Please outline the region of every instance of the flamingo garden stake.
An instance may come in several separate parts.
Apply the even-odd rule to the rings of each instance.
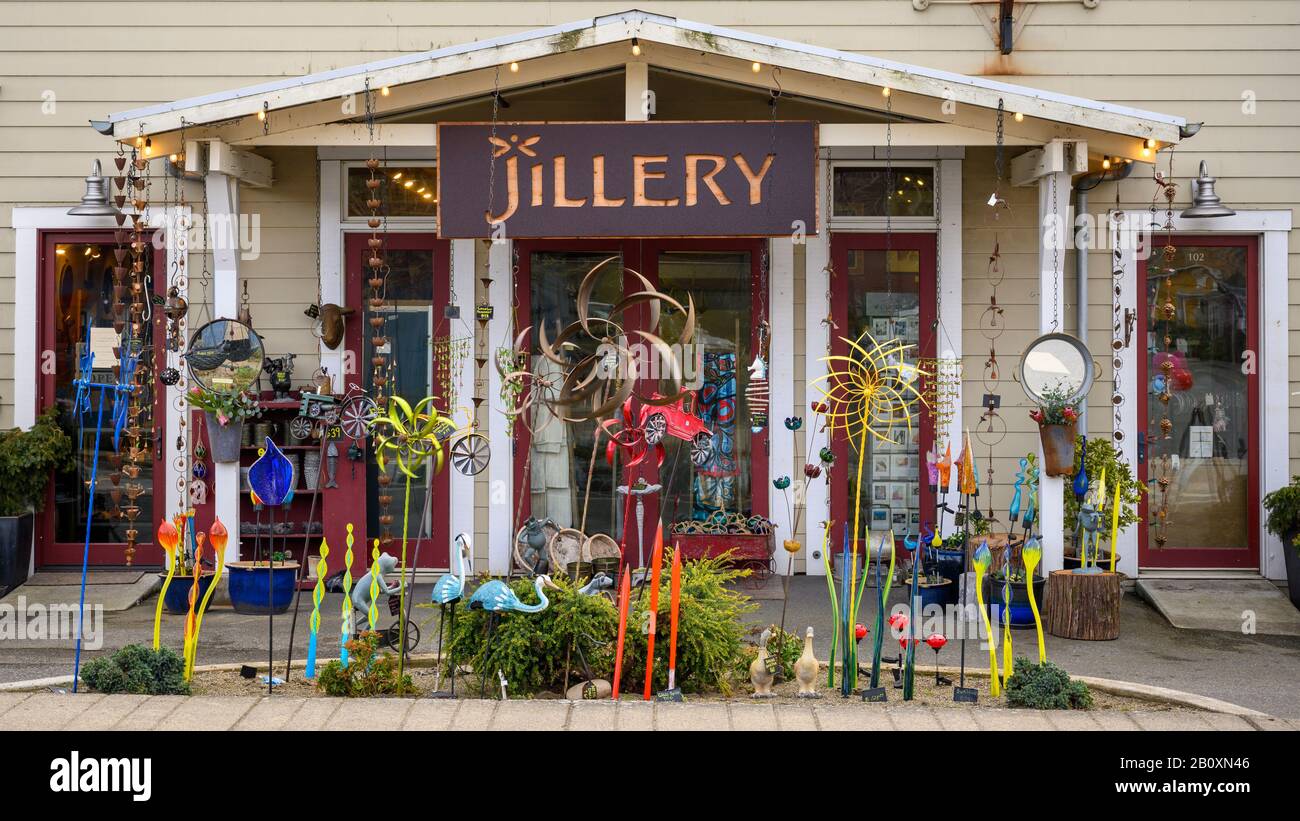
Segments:
[[[455,697],[455,665],[449,665],[450,693],[444,694],[440,689],[441,665],[443,628],[446,620],[446,607],[451,606],[451,620],[447,627],[448,634],[454,636],[456,613],[456,605],[463,596],[466,579],[467,557],[472,556],[471,537],[465,533],[460,533],[455,538],[456,570],[441,577],[435,585],[431,597],[432,602],[439,605],[438,670],[432,697]]]
[[[160,648],[160,624],[165,595],[173,579],[178,564],[176,551],[180,535],[176,528],[170,521],[164,520],[157,529],[157,540],[166,552],[169,567],[156,604],[153,640],[153,649],[157,652]]]
[[[307,654],[305,664],[305,678],[311,679],[315,677],[315,673],[317,646],[317,640],[320,624],[320,610],[324,595],[324,581],[327,576],[328,568],[327,558],[329,553],[327,540],[322,538],[320,549],[320,559],[316,571],[316,581],[312,593],[313,609],[308,623],[309,629],[309,638]]]
[[[1036,568],[1041,559],[1042,553],[1041,545],[1036,537],[1030,536],[1022,549],[1022,558],[1025,568],[1027,591],[1035,622],[1037,636],[1039,659],[1040,664],[1046,661],[1046,653],[1041,619],[1035,597],[1033,581]]]
[[[652,565],[650,599],[649,603],[646,666],[646,675],[643,696],[643,700],[647,701],[651,700],[654,659],[654,648],[657,624],[657,614],[663,554],[662,522],[657,529],[654,547],[652,553]]]
[[[225,551],[229,536],[228,530],[219,519],[215,519],[209,531],[208,537],[215,554],[216,567],[215,576],[209,585],[199,606],[190,653],[189,665],[186,676],[186,680],[191,680],[193,676],[198,642],[204,615],[210,600],[218,585],[223,572]]]
[[[468,605],[471,610],[480,609],[490,613],[486,629],[485,646],[490,645],[498,614],[508,611],[524,613],[539,613],[549,606],[549,600],[543,591],[544,586],[558,589],[552,582],[549,576],[542,574],[535,577],[534,586],[539,602],[525,605],[505,582],[495,578],[478,587],[470,597]],[[480,675],[481,694],[485,690],[487,675]]]
[[[973,563],[976,571],[975,588],[979,609],[983,620],[988,638],[990,663],[990,695],[996,699],[999,695],[999,672],[993,630],[983,595],[983,579],[989,568],[991,556],[986,539],[975,552]]]
[[[622,576],[622,581],[619,596],[619,622],[615,661],[614,677],[612,685],[612,699],[617,701],[619,696],[628,614],[628,609],[630,597],[630,572],[625,570]]]
[[[348,652],[346,645],[350,637],[352,616],[351,588],[353,580],[351,570],[354,557],[354,525],[350,521],[346,526],[346,550],[344,555],[343,598],[341,613],[341,648],[340,659],[342,667],[346,669],[349,663]]]

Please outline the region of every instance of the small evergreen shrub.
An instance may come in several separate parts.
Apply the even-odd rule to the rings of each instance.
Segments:
[[[1012,707],[1048,710],[1053,709],[1090,709],[1093,705],[1092,694],[1085,683],[1072,680],[1066,671],[1049,661],[1034,665],[1026,657],[1018,657],[1014,659],[1013,674],[1007,682],[1006,697],[1008,705]]]
[[[557,690],[563,686],[567,662],[571,684],[584,676],[581,660],[584,656],[594,678],[612,679],[613,660],[617,630],[617,611],[605,596],[586,596],[579,593],[571,580],[560,573],[551,579],[560,589],[544,589],[550,602],[546,610],[535,614],[508,612],[498,614],[490,643],[486,641],[490,614],[484,610],[468,610],[468,597],[457,606],[455,630],[449,641],[448,658],[454,664],[469,664],[475,672],[495,680],[499,669],[508,683],[508,690],[512,696],[530,696],[542,691]],[[533,578],[521,578],[510,582],[511,589],[525,604],[537,601]]]
[[[345,645],[349,654],[349,664],[345,669],[340,660],[331,660],[318,674],[318,686],[326,695],[338,697],[363,697],[381,695],[400,695],[414,693],[416,689],[410,676],[405,674],[399,682],[397,675],[397,657],[389,653],[378,654],[380,633],[366,630],[358,638],[350,640]]]
[[[122,648],[112,655],[92,659],[82,669],[80,675],[81,681],[94,690],[107,694],[186,695],[190,694],[190,686],[184,679],[184,660],[170,649],[164,647],[156,651],[142,645],[132,644]]]

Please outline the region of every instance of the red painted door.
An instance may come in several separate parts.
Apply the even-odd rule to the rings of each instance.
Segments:
[[[38,525],[37,567],[78,566],[82,563],[88,502],[88,483],[93,467],[96,414],[100,396],[92,392],[90,412],[75,416],[71,410],[81,346],[89,341],[97,349],[95,375],[98,382],[115,380],[109,364],[115,342],[113,275],[115,240],[113,230],[40,232],[41,283],[38,295],[38,333],[40,341],[38,411],[57,407],[61,424],[74,442],[74,470],[55,474]],[[165,497],[165,468],[161,435],[153,441],[153,458],[140,466],[139,476],[129,476],[132,466],[113,445],[112,395],[104,404],[88,561],[91,566],[124,566],[127,528],[134,526],[138,532],[134,566],[161,567],[164,552],[152,543],[154,511]],[[145,324],[147,356],[162,362],[162,335],[157,318]],[[156,249],[146,264],[151,265],[155,294],[163,294],[166,286],[164,250]],[[153,420],[165,419],[165,407],[156,380],[150,380],[142,387],[153,406]],[[139,507],[133,523],[123,514],[127,507]]]
[[[652,459],[629,469],[621,451],[610,465],[604,436],[595,450],[596,426],[593,422],[568,423],[552,418],[535,402],[528,418],[514,423],[515,530],[531,515],[590,533],[610,533],[623,540],[636,559],[639,538],[647,555],[656,523],[703,516],[715,508],[767,515],[768,432],[752,432],[741,401],[767,303],[757,295],[764,285],[763,240],[729,240],[612,240],[515,242],[517,327],[532,326],[530,344],[535,351],[540,340],[538,326],[545,321],[549,340],[576,318],[575,298],[582,279],[593,266],[612,255],[681,302],[693,294],[697,310],[697,334],[703,365],[692,411],[709,426],[714,454],[705,466],[692,464],[690,443],[671,435],[664,440],[664,464]],[[643,289],[636,276],[626,272],[623,278],[603,277],[592,295],[593,314],[613,306],[623,295]],[[645,508],[639,529],[634,504],[629,511],[617,489],[639,479],[664,486],[660,494],[644,496]],[[660,330],[673,340],[680,331],[681,316],[665,315]],[[633,331],[644,318],[632,308],[626,330]],[[538,354],[528,367],[548,370],[552,365]],[[654,389],[639,384],[641,394]]]
[[[1257,568],[1259,564],[1259,379],[1255,367],[1258,344],[1258,245],[1256,237],[1176,235],[1174,259],[1166,261],[1158,249],[1138,266],[1145,300],[1139,310],[1138,335],[1144,353],[1139,358],[1139,419],[1146,423],[1139,440],[1139,474],[1148,487],[1140,511],[1139,565],[1152,568]]]
[[[450,297],[450,244],[431,233],[389,233],[384,240],[388,271],[385,278],[384,337],[388,342],[381,350],[390,364],[385,394],[402,396],[413,407],[425,397],[434,396],[437,409],[450,413],[458,427],[467,425],[464,406],[473,407],[469,396],[449,396],[446,373],[438,364],[446,359],[444,341],[472,339],[470,305],[462,305],[459,319],[445,316]],[[415,471],[419,477],[411,481],[410,507],[406,510],[405,475],[394,471],[394,460],[387,459],[391,485],[380,486],[373,441],[368,444],[366,465],[354,468],[367,470],[365,516],[356,516],[364,522],[365,545],[385,531],[395,540],[386,550],[396,555],[400,552],[404,512],[408,536],[408,560],[414,567],[448,569],[450,551],[449,516],[451,460],[446,458],[443,471],[433,474],[431,460]],[[376,394],[371,363],[374,352],[369,301],[368,234],[346,234],[347,303],[358,311],[347,323],[346,344],[358,371],[346,375],[346,381],[361,384],[373,398]],[[420,539],[418,564],[414,554],[416,539]],[[341,464],[339,470],[351,470],[353,466]],[[392,517],[386,526],[380,517]]]
[[[850,345],[844,339],[857,340],[866,332],[881,344],[895,338],[911,346],[904,360],[916,365],[918,359],[935,356],[935,235],[920,233],[872,234],[860,233],[832,234],[831,315],[833,321],[831,350],[835,356],[849,355]],[[831,448],[835,457],[831,474],[831,520],[836,523],[832,539],[832,554],[842,551],[843,523],[853,528],[855,501],[862,498],[854,544],[859,551],[864,532],[874,540],[891,531],[897,539],[908,533],[919,533],[922,524],[933,520],[934,500],[924,476],[926,454],[933,446],[935,433],[929,417],[917,405],[911,430],[904,424],[894,427],[894,441],[884,442],[868,433],[863,454],[840,432],[833,437]],[[961,443],[954,443],[954,459]],[[861,476],[860,496],[856,486]]]

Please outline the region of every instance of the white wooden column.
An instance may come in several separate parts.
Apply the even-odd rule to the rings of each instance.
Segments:
[[[937,288],[941,296],[938,317],[940,323],[935,341],[935,354],[938,358],[960,360],[963,352],[962,275],[963,266],[962,215],[962,159],[946,159],[939,162],[938,198],[940,217],[938,228],[938,256],[939,280]],[[935,431],[937,443],[949,442],[961,444],[963,434],[962,399],[960,395],[955,401],[951,419],[945,431]],[[959,386],[964,389],[965,381],[959,379]]]
[[[1265,218],[1259,258],[1259,290],[1248,298],[1260,298],[1259,343],[1255,374],[1247,378],[1260,380],[1260,411],[1257,418],[1260,424],[1261,474],[1258,478],[1260,496],[1286,486],[1289,480],[1290,454],[1289,308],[1289,238],[1291,227],[1291,211],[1276,214],[1271,224]],[[1280,538],[1269,533],[1262,520],[1260,526],[1260,572],[1267,578],[1280,581],[1286,578],[1286,567],[1283,549],[1294,549],[1283,545]]]
[[[453,337],[458,333],[467,333],[471,336],[469,354],[463,357],[459,371],[451,376],[455,381],[459,404],[468,408],[470,413],[478,413],[480,423],[483,416],[494,415],[490,402],[476,411],[472,399],[475,394],[475,377],[477,369],[473,344],[475,278],[475,239],[453,239],[452,244],[452,290],[456,295],[462,319],[450,322]],[[462,532],[473,535],[474,529],[476,478],[450,468],[450,538],[454,541],[456,535]],[[461,418],[461,408],[447,408],[459,425]],[[484,370],[496,371],[489,361]],[[495,449],[499,452],[505,450],[504,443]],[[492,346],[489,336],[489,357]]]
[[[513,487],[514,439],[507,435],[505,417],[500,397],[501,377],[494,363],[487,366],[487,406],[488,432],[492,453],[488,468],[488,529],[486,546],[475,545],[475,552],[480,558],[486,551],[488,572],[494,575],[504,575],[509,567],[515,508]],[[491,243],[489,251],[489,271],[493,281],[489,289],[488,302],[497,308],[488,324],[489,351],[494,357],[497,346],[512,345],[515,331],[511,326],[511,311],[513,282],[511,242]]]
[[[213,302],[214,318],[236,318],[239,312],[238,247],[239,192],[237,178],[216,172],[208,172],[205,177],[209,225],[213,257]],[[230,533],[226,551],[226,561],[238,561],[240,540],[239,527],[240,515],[239,492],[240,471],[238,462],[228,463],[215,463],[213,481],[215,515],[225,523]],[[213,224],[229,226],[231,230],[211,231]]]
[[[339,229],[342,203],[342,163],[336,160],[318,162],[320,178],[318,207],[320,212],[318,245],[320,252],[318,276],[321,302],[354,308],[356,312],[348,320],[352,322],[362,322],[363,310],[361,305],[346,306],[346,289],[345,262],[342,251],[342,235]],[[359,381],[359,362],[351,362],[352,373],[344,373],[346,345],[341,343],[337,349],[330,350],[322,340],[319,344],[320,365],[332,376],[334,393],[346,393],[349,381]]]
[[[1039,332],[1044,333],[1061,331],[1064,327],[1064,292],[1063,271],[1067,261],[1064,239],[1067,224],[1071,182],[1070,172],[1061,170],[1047,173],[1038,178],[1039,202]],[[1063,568],[1064,534],[1064,477],[1050,477],[1043,473],[1040,478],[1040,518],[1044,574]],[[1039,465],[1046,465],[1040,444]]]
[[[625,64],[625,121],[645,121],[650,119],[650,113],[647,109],[648,95],[648,63],[641,61],[633,61]]]
[[[768,430],[768,460],[769,480],[782,476],[791,476],[791,487],[784,492],[773,487],[769,481],[769,514],[776,526],[777,556],[776,572],[784,574],[792,573],[795,556],[780,547],[780,541],[803,538],[792,530],[791,511],[801,495],[799,488],[804,479],[801,473],[796,477],[792,471],[794,459],[794,434],[785,428],[784,421],[788,416],[802,416],[794,406],[793,319],[794,286],[793,277],[793,240],[787,236],[769,240],[768,278],[769,284],[768,304],[769,322],[772,333],[768,378],[770,395]],[[738,367],[745,367],[749,363],[738,363]]]
[[[811,403],[821,399],[817,381],[827,373],[826,363],[822,359],[826,354],[830,340],[830,327],[824,322],[830,311],[829,290],[830,238],[827,213],[831,192],[821,189],[816,237],[810,234],[805,241],[805,335],[804,358],[805,393],[798,415],[805,416],[806,462],[819,465],[818,451],[827,444],[826,434],[819,432],[820,422],[811,411]],[[824,473],[818,479],[806,480],[801,475],[797,480],[806,481],[803,537],[806,574],[821,576],[825,574],[822,540],[823,522],[830,517],[828,475]],[[818,181],[827,181],[828,160],[824,158],[818,162]]]

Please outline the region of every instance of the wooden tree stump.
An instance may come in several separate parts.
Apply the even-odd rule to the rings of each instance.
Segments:
[[[1045,595],[1046,601],[1044,621],[1049,633],[1058,637],[1082,640],[1114,640],[1120,636],[1120,601],[1122,593],[1119,573],[1078,574],[1066,569],[1050,572]]]

